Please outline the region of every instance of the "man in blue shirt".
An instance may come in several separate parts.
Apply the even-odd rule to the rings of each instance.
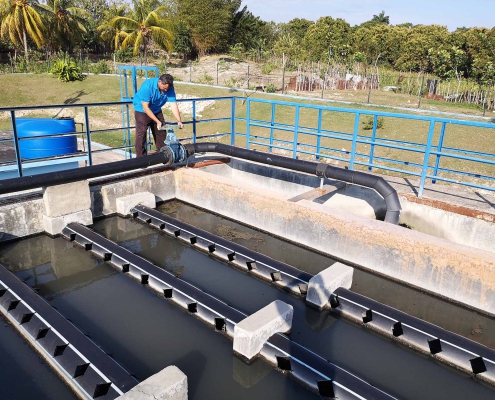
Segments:
[[[179,110],[176,101],[176,97],[173,85],[173,77],[169,74],[164,74],[158,78],[151,78],[144,81],[135,95],[133,100],[133,104],[135,111],[135,126],[136,136],[135,145],[136,157],[140,157],[147,154],[146,143],[146,133],[149,126],[151,129],[157,151],[163,147],[166,136],[166,131],[159,130],[165,123],[164,117],[161,109],[167,101],[171,103],[171,110],[178,123],[179,128],[183,127]]]

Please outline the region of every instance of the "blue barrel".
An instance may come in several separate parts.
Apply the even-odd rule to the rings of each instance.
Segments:
[[[21,158],[30,159],[58,156],[77,152],[77,140],[76,136],[64,136],[62,137],[39,138],[26,140],[19,140],[19,146]],[[76,132],[75,123],[73,118],[54,119],[48,118],[16,118],[18,138],[28,138],[38,136],[73,133]]]

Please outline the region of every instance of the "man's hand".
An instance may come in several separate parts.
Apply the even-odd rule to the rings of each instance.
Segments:
[[[157,124],[157,129],[160,130],[162,126],[162,122],[158,120],[156,124]]]
[[[183,125],[182,121],[178,121],[178,125],[179,129],[182,129],[184,125]]]

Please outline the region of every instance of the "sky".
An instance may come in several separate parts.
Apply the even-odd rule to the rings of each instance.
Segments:
[[[247,6],[248,10],[254,15],[260,17],[263,21],[288,22],[295,18],[305,19],[315,21],[319,18],[325,16],[345,19],[351,26],[360,24],[371,19],[373,15],[377,15],[383,10],[389,18],[392,25],[409,22],[426,25],[434,24],[447,26],[451,32],[458,27],[482,27],[493,28],[495,24],[495,0],[412,0],[407,1],[387,0],[243,0],[242,4]]]

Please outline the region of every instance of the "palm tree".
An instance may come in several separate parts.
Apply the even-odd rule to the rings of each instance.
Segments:
[[[384,24],[389,25],[390,23],[389,18],[390,17],[385,15],[385,11],[381,10],[383,11],[378,15],[373,15],[373,17],[371,21],[380,24]]]
[[[109,46],[113,49],[118,49],[123,41],[128,35],[124,30],[124,22],[120,21],[112,24],[113,20],[118,17],[125,17],[129,12],[129,7],[126,5],[118,6],[113,4],[107,12],[106,10],[104,19],[101,25],[97,29],[100,34],[101,39],[105,42],[109,42],[112,44]]]
[[[8,36],[14,45],[23,45],[26,59],[28,59],[28,37],[35,43],[38,48],[42,47],[44,43],[46,29],[42,17],[47,11],[35,0],[1,0],[0,5],[0,16],[2,21],[0,28],[0,36],[4,39]]]
[[[168,51],[172,50],[173,36],[172,32],[173,26],[168,17],[168,8],[161,6],[149,12],[149,6],[151,3],[147,0],[138,0],[134,2],[134,9],[133,16],[127,17],[115,17],[111,22],[112,26],[116,28],[123,26],[127,35],[120,46],[125,50],[131,44],[134,48],[133,54],[137,56],[142,46],[146,64],[147,62],[147,50],[151,41],[161,46]]]
[[[57,47],[66,50],[74,43],[81,43],[83,40],[83,36],[87,31],[84,25],[84,21],[88,18],[88,13],[84,10],[73,5],[73,0],[48,0],[45,9],[50,12],[51,17],[49,21],[49,25],[51,34],[51,43],[53,47]]]

